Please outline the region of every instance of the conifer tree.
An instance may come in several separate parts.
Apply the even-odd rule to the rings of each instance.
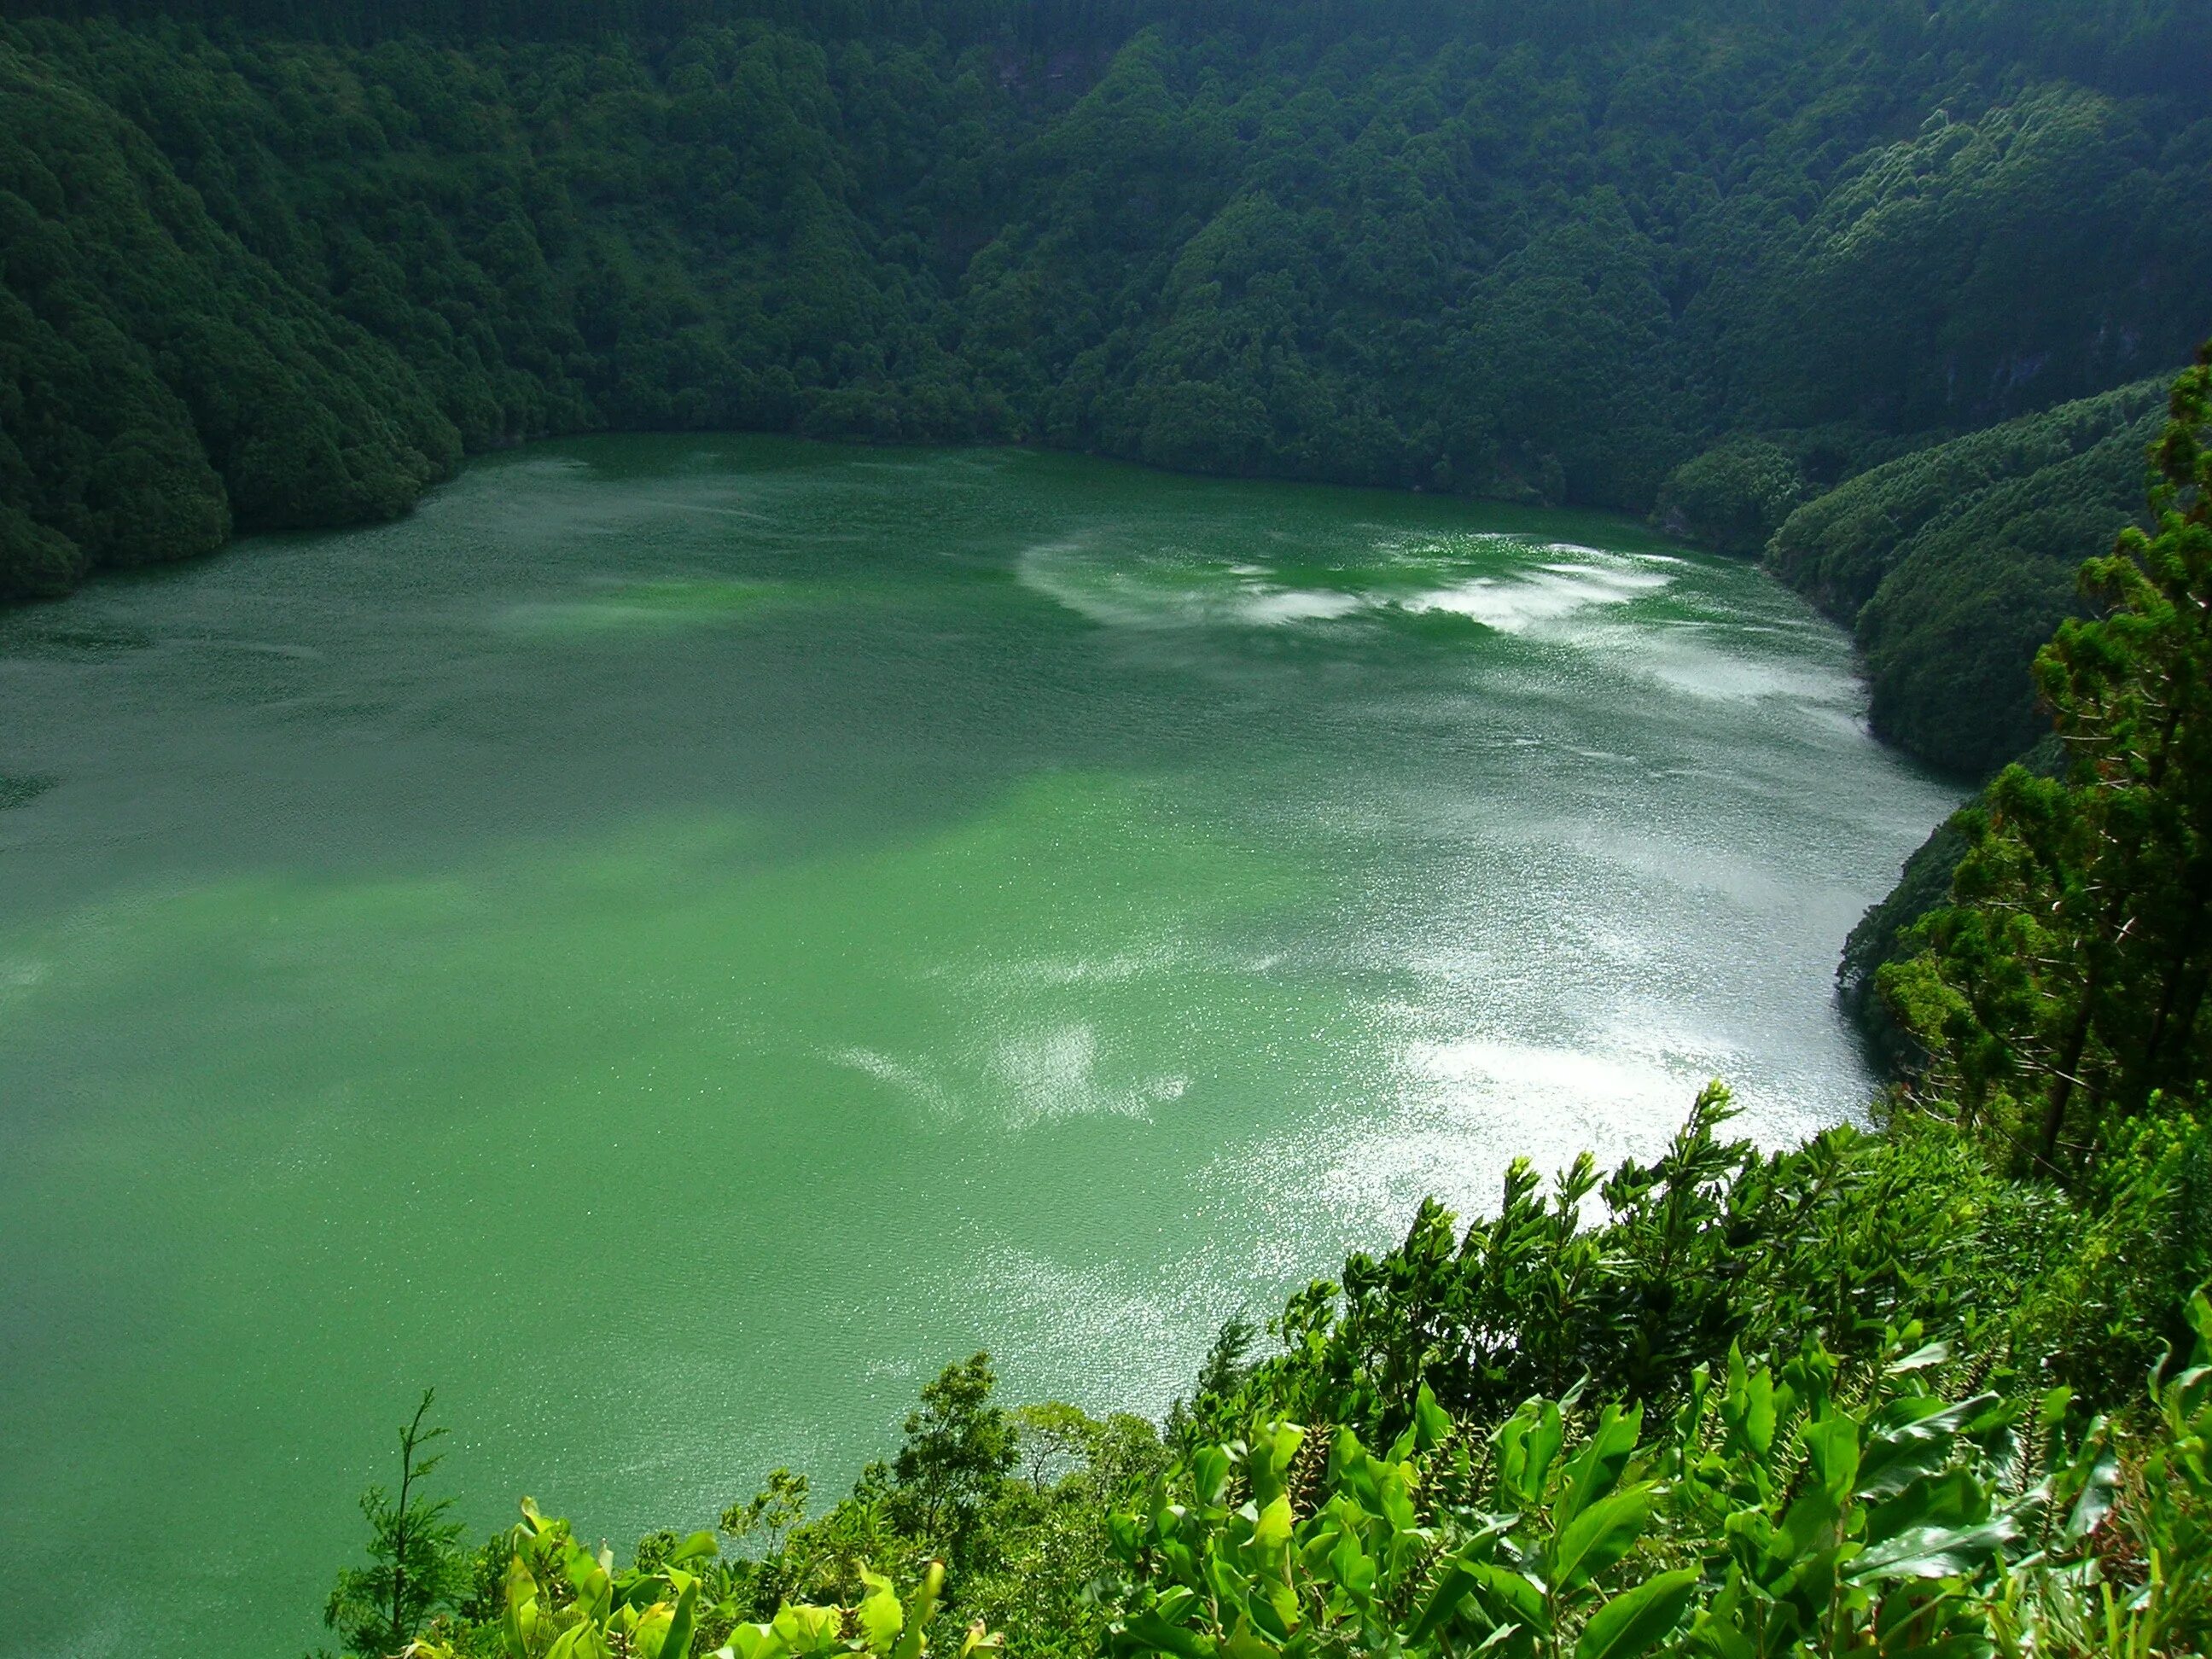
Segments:
[[[442,1460],[441,1455],[423,1455],[424,1449],[447,1433],[445,1427],[423,1427],[434,1393],[426,1389],[410,1423],[400,1428],[401,1476],[396,1492],[374,1486],[362,1495],[360,1506],[371,1528],[368,1566],[341,1570],[325,1609],[325,1625],[339,1633],[349,1652],[371,1659],[400,1653],[412,1643],[434,1613],[451,1604],[465,1575],[466,1552],[459,1547],[465,1527],[447,1518],[453,1499],[426,1498],[420,1488]]]

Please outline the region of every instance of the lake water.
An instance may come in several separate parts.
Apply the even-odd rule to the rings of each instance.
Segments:
[[[1200,481],[1031,453],[866,453],[755,438],[553,443],[479,462],[402,524],[329,536],[257,539],[208,562],[0,616],[0,1653],[295,1655],[318,1638],[321,1595],[363,1535],[353,1505],[420,1389],[435,1383],[468,1520],[494,1526],[526,1490],[595,1538],[702,1524],[784,1462],[833,1487],[882,1450],[924,1377],[979,1346],[999,1356],[1009,1395],[1158,1411],[1187,1380],[1219,1322],[1394,1237],[1424,1193],[1482,1206],[1509,1158],[1652,1152],[1711,1074],[1735,1085],[1753,1135],[1778,1144],[1858,1110],[1870,1085],[1830,994],[1839,942],[1954,796],[1869,740],[1844,639],[1747,564],[1686,554],[1624,520],[1395,495]]]

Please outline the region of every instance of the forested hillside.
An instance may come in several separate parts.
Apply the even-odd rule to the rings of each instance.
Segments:
[[[2153,379],[1914,453],[1864,472],[1792,512],[1773,537],[1768,558],[1776,573],[1856,635],[1871,680],[1871,719],[1881,735],[1936,765],[1984,775],[2029,748],[2049,730],[2027,669],[2037,648],[2080,604],[2075,579],[2083,550],[2100,546],[2140,515],[2145,453],[2165,418],[2164,384]]]
[[[2064,767],[2030,667],[2037,649],[2064,621],[2089,609],[2078,581],[2079,556],[2141,520],[2143,459],[2166,418],[2164,386],[2153,380],[2016,420],[1907,455],[1861,474],[1791,512],[1767,545],[1769,567],[1856,635],[1871,684],[1870,719],[1880,734],[1934,765],[1984,776],[2015,757],[2045,776]],[[1912,1051],[1875,992],[1877,970],[1909,955],[1911,926],[1944,900],[1966,843],[1947,823],[1907,861],[1895,890],[1867,914],[1846,942],[1838,975],[1842,1003],[1887,1070],[1911,1062]]]
[[[2166,371],[2212,323],[2200,276],[2212,264],[2212,134],[2202,9],[2175,4],[1781,7],[1741,0],[1627,6],[1210,5],[517,6],[440,0],[384,9],[331,1],[302,7],[62,4],[0,30],[0,593],[60,592],[92,568],[201,552],[233,528],[337,523],[394,514],[465,451],[543,433],[613,427],[757,427],[833,436],[1043,441],[1182,468],[1368,482],[1646,509],[1677,466],[1721,444],[1668,497],[1688,526],[1748,468],[1759,499],[1729,507],[1741,540],[1816,489],[1926,441]],[[1915,734],[1911,692],[1884,718],[1931,754],[1955,738]],[[1912,647],[1869,622],[1875,653]]]

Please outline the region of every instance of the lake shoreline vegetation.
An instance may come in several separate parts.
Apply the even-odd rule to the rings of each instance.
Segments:
[[[2212,347],[2172,388],[2143,521],[2081,570],[2083,604],[2035,659],[2056,758],[2008,768],[1952,827],[1955,873],[1871,980],[1918,1059],[1869,1130],[1843,1125],[1778,1152],[1730,1138],[1728,1091],[1711,1085],[1661,1156],[1601,1175],[1588,1153],[1547,1182],[1523,1159],[1508,1169],[1496,1213],[1468,1222],[1425,1201],[1401,1245],[1297,1292],[1265,1330],[1234,1320],[1165,1421],[997,1402],[988,1355],[954,1363],[924,1389],[896,1452],[815,1516],[807,1479],[780,1468],[710,1527],[648,1534],[623,1565],[525,1498],[520,1523],[474,1547],[418,1488],[428,1395],[401,1435],[401,1486],[366,1495],[371,1565],[341,1574],[327,1613],[351,1654],[576,1659],[1101,1653],[1119,1659],[1267,1659],[1289,1655],[1783,1656],[2198,1655],[2212,1644],[2212,1144],[2201,1115],[2212,1010]]]
[[[1496,1212],[1470,1220],[1425,1203],[1401,1244],[1296,1293],[1263,1329],[1234,1320],[1165,1420],[1000,1401],[984,1353],[927,1384],[895,1452],[823,1508],[792,1470],[617,1554],[525,1498],[516,1526],[472,1541],[437,1488],[434,1397],[401,1430],[397,1485],[366,1493],[367,1562],[338,1574],[325,1622],[343,1652],[381,1659],[775,1659],[816,1653],[1190,1659],[2166,1656],[2212,1653],[2212,1139],[2203,1120],[2212,995],[2212,386],[2203,276],[2212,266],[2212,12],[2170,0],[1467,4],[1418,0],[36,0],[0,21],[0,603],[61,596],[99,571],[208,554],[236,533],[389,520],[475,453],[556,433],[751,429],[877,442],[1036,443],[1193,472],[1377,485],[1615,510],[1766,567],[1855,636],[1879,736],[1980,788],[1847,944],[1839,990],[1896,1078],[1870,1128],[1839,1127],[1781,1152],[1737,1140],[1717,1083],[1653,1164],[1507,1170]]]
[[[1875,670],[1877,727],[1923,759],[1985,776],[2018,749],[2019,697],[1957,732],[1921,718],[1927,690],[1887,689],[1891,658],[1925,672],[1925,591],[1958,583],[1946,530],[2048,563],[2074,526],[2019,525],[2029,510],[2127,514],[2136,480],[2109,456],[2018,496],[2036,475],[2144,417],[2202,335],[2212,125],[2202,113],[2212,28],[2190,8],[2128,0],[2049,9],[1981,0],[1923,16],[1880,0],[1826,7],[1719,0],[1601,9],[1324,0],[1289,6],[968,0],[797,8],[767,0],[659,0],[527,8],[471,0],[281,6],[189,0],[33,0],[0,27],[5,449],[0,449],[0,599],[64,592],[93,569],[204,553],[232,533],[390,518],[471,453],[543,435],[607,430],[755,429],[879,441],[1043,443],[1195,472],[1384,485],[1640,513],[1711,546],[1754,555],[1814,496],[1996,422],[2042,422],[1953,462],[1939,501],[1928,478],[1885,474],[1782,539],[1775,568],[1860,635]],[[1975,649],[2025,661],[2057,619],[2038,611]],[[1849,544],[1888,494],[1906,501],[1886,545]],[[1953,524],[1966,495],[2003,483],[1986,526]],[[1996,611],[2052,603],[2041,570]]]

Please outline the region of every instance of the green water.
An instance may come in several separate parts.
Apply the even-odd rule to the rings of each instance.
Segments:
[[[1015,1395],[1160,1409],[1224,1318],[1393,1235],[1424,1192],[1480,1206],[1509,1155],[1650,1152],[1709,1073],[1738,1085],[1753,1133],[1779,1142],[1855,1111],[1867,1081],[1830,998],[1838,942],[1952,797],[1869,740],[1844,640],[1747,566],[1673,551],[1625,522],[1402,496],[1188,480],[1040,454],[858,453],[762,440],[634,439],[550,445],[480,463],[398,526],[246,544],[207,564],[0,617],[0,1653],[293,1655],[316,1638],[320,1594],[359,1536],[351,1505],[417,1389],[437,1384],[468,1519],[489,1527],[522,1491],[619,1541],[652,1523],[701,1524],[778,1462],[847,1479],[944,1360],[988,1346]]]

